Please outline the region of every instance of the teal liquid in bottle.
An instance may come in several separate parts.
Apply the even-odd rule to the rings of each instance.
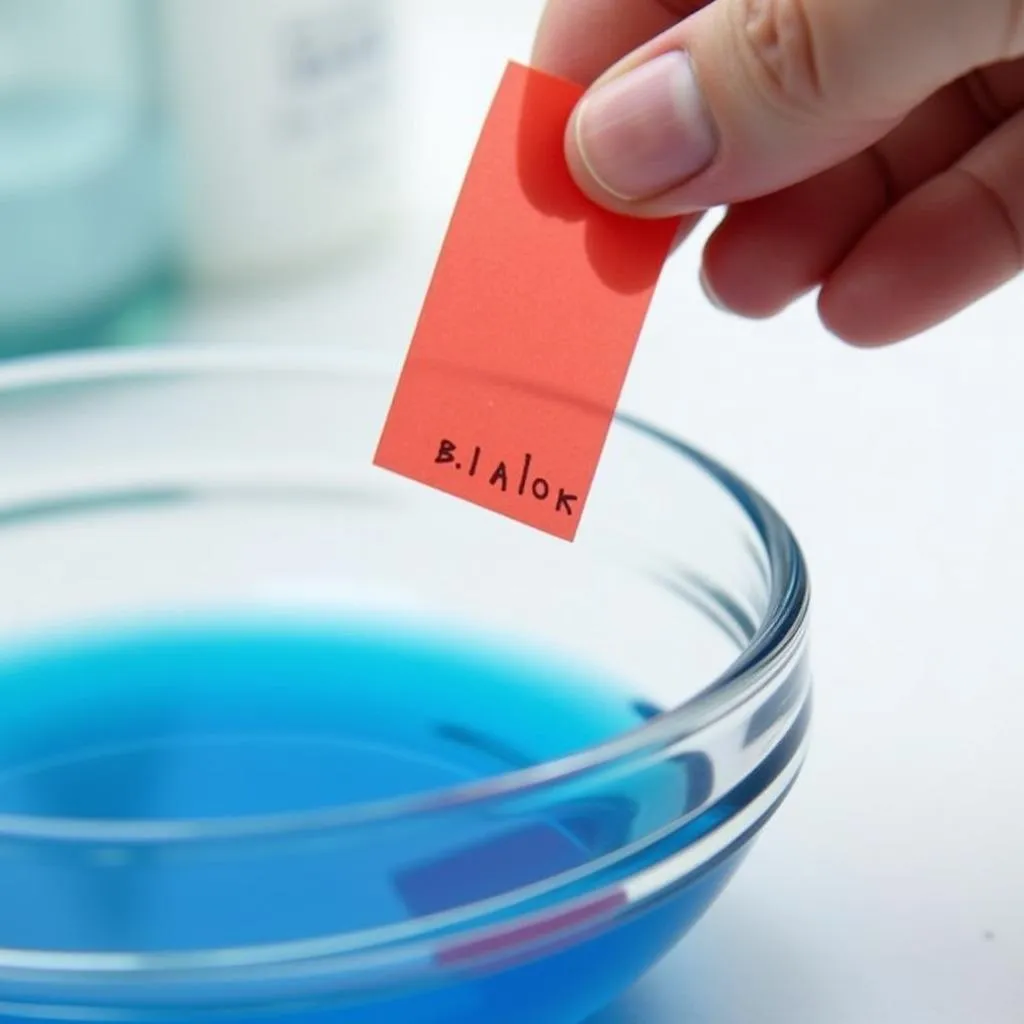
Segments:
[[[155,83],[157,76],[149,24],[156,6],[139,0],[0,0],[0,357],[134,340],[168,284],[171,246],[169,151],[166,127]]]

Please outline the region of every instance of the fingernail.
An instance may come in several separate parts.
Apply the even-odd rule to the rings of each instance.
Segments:
[[[594,179],[608,191],[622,200],[632,201],[658,195],[696,175],[712,162],[718,143],[689,57],[681,51],[670,51],[600,87],[583,101],[576,118],[575,132],[580,155]]]

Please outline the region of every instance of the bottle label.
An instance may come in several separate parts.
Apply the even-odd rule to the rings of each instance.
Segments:
[[[364,230],[385,201],[384,184],[391,130],[390,5],[382,0],[176,0],[164,10],[171,105],[179,129],[186,204],[186,246],[189,263],[202,277],[227,278],[271,274],[326,258]]]
[[[281,61],[281,91],[277,116],[279,129],[288,144],[337,145],[337,132],[373,113],[386,101],[389,42],[386,23],[374,16],[372,4],[361,4],[367,10],[359,12],[352,3],[334,3],[304,14],[299,13],[284,22],[280,35]]]

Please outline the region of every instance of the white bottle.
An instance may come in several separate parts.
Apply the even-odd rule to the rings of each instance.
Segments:
[[[388,0],[163,0],[165,56],[170,108],[178,130],[184,203],[184,259],[192,277],[210,285],[236,285],[313,270],[350,250],[383,222],[392,198],[390,147],[394,136],[391,74],[392,14]]]

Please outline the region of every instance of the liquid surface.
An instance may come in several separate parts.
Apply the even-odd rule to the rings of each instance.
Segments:
[[[216,628],[188,626],[101,638],[0,663],[0,813],[58,818],[191,820],[296,813],[418,794],[474,781],[564,756],[639,726],[644,714],[616,692],[504,651],[379,631],[233,625]]]
[[[522,910],[501,897],[539,884],[531,907],[544,907],[544,882],[571,873],[682,813],[704,783],[685,759],[642,772],[484,811],[461,808],[396,823],[247,835],[244,840],[194,841],[193,832],[244,816],[295,814],[420,793],[486,778],[562,756],[635,728],[658,711],[605,684],[503,651],[392,632],[261,623],[221,624],[113,634],[0,660],[0,824],[12,814],[87,830],[119,822],[182,830],[184,840],[156,843],[80,839],[70,844],[44,835],[0,843],[0,949],[53,952],[192,952],[287,943],[406,923],[490,899],[497,922]],[[421,991],[390,993],[380,1002],[307,1007],[295,1019],[345,1024],[521,1024],[576,1024],[628,985],[694,920],[726,881],[736,857],[729,857],[629,924],[543,959]],[[14,1018],[47,1018],[37,1007]],[[0,1002],[12,999],[0,973]],[[58,975],[51,1001],[62,998]]]
[[[0,662],[0,813],[52,823],[175,825],[187,834],[241,819],[307,814],[440,791],[560,758],[638,727],[651,710],[610,688],[508,652],[379,630],[224,624],[215,627],[190,625],[96,638]],[[203,842],[186,843],[174,857],[152,845],[97,843],[85,856],[58,843],[39,857],[20,850],[0,874],[0,947],[61,950],[203,950],[287,942],[392,924],[496,897],[575,869],[625,843],[646,817],[677,814],[686,791],[685,774],[652,774],[648,785],[578,789],[562,795],[553,809],[539,798],[499,809],[455,809],[406,821],[295,834],[275,818],[265,830],[222,848]]]

